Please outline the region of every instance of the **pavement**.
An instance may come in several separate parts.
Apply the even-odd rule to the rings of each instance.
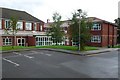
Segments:
[[[98,50],[84,51],[75,51],[67,50],[59,49],[45,48],[34,48],[32,49],[24,49],[16,50],[4,51],[0,52],[0,53],[4,53],[15,52],[25,51],[34,50],[39,50],[37,49],[41,50],[45,50],[52,51],[65,53],[77,55],[83,56],[95,54],[98,54],[106,52],[116,51],[120,50],[120,48],[98,48]]]
[[[45,50],[35,49],[33,50],[24,51],[16,52],[10,52],[7,54],[2,54],[2,77],[5,78],[101,78],[103,79],[96,79],[99,80],[104,80],[103,78],[118,78],[118,57],[118,51],[115,51],[105,52],[101,54],[99,54],[88,56],[82,56],[67,54],[61,52],[49,50]],[[114,79],[112,80],[117,80],[115,79]],[[83,79],[79,79],[81,80]],[[109,80],[111,79],[107,79]]]

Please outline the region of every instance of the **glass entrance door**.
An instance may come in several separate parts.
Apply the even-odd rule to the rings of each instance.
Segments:
[[[25,46],[25,38],[18,38],[17,41],[17,45],[20,46]]]

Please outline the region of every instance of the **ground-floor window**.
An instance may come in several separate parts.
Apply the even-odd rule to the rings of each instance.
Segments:
[[[52,41],[51,36],[36,36],[36,46],[43,46],[52,45],[53,42]]]
[[[25,46],[25,38],[17,38],[17,45],[20,46]]]
[[[3,38],[3,45],[6,45],[4,46],[8,45],[12,45],[12,39],[10,38]]]
[[[100,43],[101,43],[101,36],[95,36],[97,35],[91,37],[91,42]]]

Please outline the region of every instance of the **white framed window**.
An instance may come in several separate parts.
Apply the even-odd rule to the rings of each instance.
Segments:
[[[5,20],[5,28],[9,28],[10,26],[10,20]]]
[[[43,29],[42,25],[40,25],[40,31],[44,30]]]
[[[36,39],[36,46],[43,46],[52,45],[53,41],[52,43],[51,36],[37,36]]]
[[[34,31],[38,30],[37,29],[37,23],[34,23]]]
[[[2,20],[0,18],[0,29],[2,29]]]
[[[26,30],[32,30],[32,23],[28,22],[26,22]]]
[[[12,39],[10,38],[3,38],[3,45],[6,45],[4,46],[8,45],[12,45]]]
[[[92,36],[91,38],[91,42],[100,43],[101,43],[101,36]]]
[[[23,29],[23,22],[17,22],[17,28],[21,30]]]
[[[93,30],[101,30],[101,24],[99,23],[94,23],[92,29]]]
[[[17,38],[17,45],[20,46],[25,46],[25,38]]]

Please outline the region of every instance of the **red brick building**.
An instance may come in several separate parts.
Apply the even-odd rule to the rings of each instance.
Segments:
[[[117,44],[117,25],[116,25],[113,23],[100,19],[99,19],[95,17],[91,17],[93,20],[93,24],[94,22],[93,27],[91,30],[91,35],[92,33],[91,41],[87,44],[89,45],[103,47],[109,46],[113,46]]]
[[[50,25],[48,25],[53,23],[45,23],[42,21],[33,16],[28,13],[24,11],[15,10],[11,9],[4,8],[0,8],[0,46],[11,46],[13,42],[15,46],[39,46],[54,45],[53,40],[52,42],[51,36],[47,36],[46,34],[46,30],[49,30]],[[117,29],[116,25],[110,22],[100,19],[93,17],[88,18],[93,20],[93,26],[91,30],[91,34],[92,34],[90,42],[86,43],[91,46],[96,46],[103,47],[115,45],[117,44]],[[16,27],[20,30],[16,33],[14,40],[13,39],[13,35],[9,35],[5,33],[5,29],[9,27],[10,23],[10,18],[14,16],[18,18],[18,23],[16,24],[20,24]],[[68,20],[65,21],[64,20],[61,26],[63,32],[64,31],[66,35],[64,37],[63,42],[59,43],[59,45],[74,45],[74,41],[73,43],[71,39],[70,41],[68,34],[67,35],[67,30],[69,26],[70,21]]]
[[[93,24],[91,31],[91,40],[86,44],[90,46],[104,47],[113,46],[117,44],[117,28],[115,24],[101,19],[94,17],[89,17],[88,19],[92,20]],[[75,45],[74,42],[72,42],[71,38],[70,40],[67,34],[67,28],[69,27],[70,21],[68,20],[64,21],[62,21],[63,23],[61,26],[63,30],[66,34],[64,37],[65,37],[65,40],[61,43],[65,45],[71,45],[69,46]],[[49,28],[49,24],[53,24],[51,23],[46,23],[45,26],[45,28]]]
[[[44,22],[38,19],[24,11],[15,10],[11,9],[4,8],[0,8],[0,46],[11,46],[13,42],[15,46],[35,46],[37,44],[36,41],[36,36],[40,36],[45,34],[44,29]],[[5,29],[9,27],[10,23],[10,18],[12,17],[16,17],[18,20],[18,24],[17,22],[18,26],[16,27],[20,30],[16,33],[15,38],[13,41],[13,34],[12,36],[10,32],[10,35],[9,35],[5,33]]]

